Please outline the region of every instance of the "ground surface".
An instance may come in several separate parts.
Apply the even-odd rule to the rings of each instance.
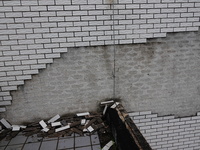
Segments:
[[[97,133],[91,134],[93,135],[87,134],[83,135],[85,136],[80,136],[76,134],[72,134],[71,136],[58,137],[54,138],[45,138],[39,137],[36,135],[29,136],[25,136],[20,132],[18,135],[10,140],[8,140],[4,139],[0,141],[0,150],[65,150],[100,150],[101,148],[98,134]]]

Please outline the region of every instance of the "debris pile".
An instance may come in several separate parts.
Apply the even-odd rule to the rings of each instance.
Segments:
[[[70,136],[74,133],[78,134],[81,136],[85,134],[85,133],[89,133],[91,134],[95,132],[98,132],[100,139],[101,144],[104,145],[103,150],[115,149],[117,147],[115,146],[113,147],[114,143],[109,135],[111,134],[110,128],[106,123],[106,114],[109,109],[117,109],[120,103],[113,100],[106,100],[108,101],[101,102],[100,105],[102,112],[100,113],[94,113],[86,112],[68,115],[62,116],[58,115],[58,114],[48,120],[41,120],[37,122],[27,123],[29,124],[23,125],[13,125],[9,123],[6,119],[2,118],[0,121],[0,140],[1,140],[6,137],[8,140],[13,138],[20,132],[27,136],[37,135],[39,137],[47,137],[51,138],[56,137]],[[100,138],[103,137],[103,139]]]
[[[102,119],[102,115],[99,113],[93,113],[85,112],[83,113],[78,113],[75,115],[69,115],[63,116],[57,115],[47,121],[43,120],[42,120],[38,122],[34,122],[26,125],[27,126],[17,125],[12,125],[7,121],[4,118],[0,120],[1,124],[3,125],[4,129],[1,130],[0,139],[0,140],[6,136],[8,137],[6,138],[13,138],[21,130],[23,134],[27,136],[32,136],[30,135],[36,134],[40,137],[52,137],[69,136],[73,133],[78,133],[76,134],[82,135],[85,133],[93,133],[97,131],[102,133],[106,132],[107,129],[108,131],[108,125],[107,127]]]

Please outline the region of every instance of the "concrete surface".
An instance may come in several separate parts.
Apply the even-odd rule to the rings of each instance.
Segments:
[[[0,141],[0,150],[65,150],[63,149],[72,150],[99,150],[101,149],[98,135],[99,134],[95,133],[91,135],[87,135],[81,136],[74,134],[71,136],[60,137],[54,138],[45,138],[37,137],[37,135],[29,136],[29,137],[22,135],[21,131],[18,135],[10,140],[2,139],[4,140]]]

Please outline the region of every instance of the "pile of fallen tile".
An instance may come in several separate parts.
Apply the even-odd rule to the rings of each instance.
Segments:
[[[92,133],[97,131],[102,132],[102,133],[106,131],[108,127],[105,124],[102,119],[102,115],[98,113],[93,113],[85,112],[83,113],[79,113],[75,115],[71,115],[63,116],[57,115],[52,118],[48,121],[42,120],[41,121],[28,124],[26,126],[18,125],[12,125],[7,121],[4,118],[0,120],[1,124],[2,124],[4,129],[1,129],[0,138],[3,137],[8,136],[8,138],[13,138],[20,130],[24,134],[28,136],[35,134],[42,137],[48,137],[69,136],[73,133],[78,133],[76,134],[82,135],[85,133]]]
[[[109,128],[102,119],[106,112],[108,107],[115,109],[119,103],[112,100],[108,100],[108,101],[101,102],[100,105],[102,109],[102,113],[88,113],[90,112],[78,113],[73,115],[69,115],[63,116],[57,115],[52,118],[48,120],[42,120],[38,122],[29,123],[25,125],[11,125],[6,119],[2,118],[0,121],[0,140],[4,138],[10,139],[14,137],[21,131],[24,135],[29,136],[36,134],[40,137],[54,137],[69,136],[73,134],[74,133],[81,135],[85,134],[86,133],[93,133],[97,131],[101,133],[106,133],[104,132],[109,131]]]

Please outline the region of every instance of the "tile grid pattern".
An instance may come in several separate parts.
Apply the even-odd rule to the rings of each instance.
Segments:
[[[114,5],[107,0],[64,0],[30,0],[20,0],[6,1],[0,1],[0,88],[0,112],[6,111],[4,106],[11,105],[12,97],[9,92],[17,89],[17,85],[23,85],[25,80],[32,79],[31,75],[39,73],[38,69],[44,69],[48,63],[52,63],[54,58],[59,58],[61,52],[67,52],[67,47],[91,46],[106,45],[112,45],[115,39],[115,44],[145,43],[147,38],[166,37],[166,33],[171,32],[194,31],[198,31],[200,24],[200,4],[199,0],[120,0],[114,1]]]
[[[97,134],[87,135],[81,136],[74,134],[71,136],[60,137],[54,138],[45,138],[37,137],[37,135],[35,135],[27,137],[20,133],[17,136],[9,141],[5,140],[0,141],[0,150],[9,150],[13,149],[22,150],[60,150],[64,149],[75,150],[97,150],[101,149],[98,135]]]
[[[157,116],[157,114],[154,114],[150,111],[146,111],[144,112],[135,112],[129,113],[134,122],[140,130],[143,135],[152,148],[152,149],[157,150],[199,150],[200,148],[200,113],[198,112],[196,116],[189,117],[175,118],[175,116]]]

